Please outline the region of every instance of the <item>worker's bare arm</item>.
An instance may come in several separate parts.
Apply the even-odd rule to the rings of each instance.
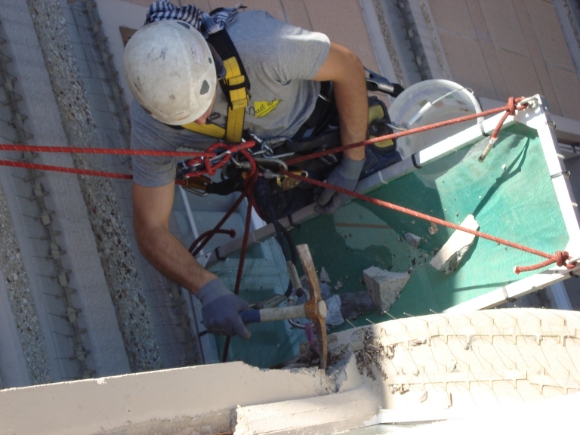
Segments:
[[[358,57],[348,49],[336,43],[331,43],[329,55],[317,74],[313,79],[319,81],[332,80],[334,88],[334,95],[339,114],[342,144],[344,145],[359,142],[366,139],[368,116],[368,103],[364,68]],[[365,158],[364,146],[345,151],[346,156],[354,160],[361,160]]]
[[[168,278],[192,292],[197,293],[198,289],[208,282],[216,278],[216,276],[202,268],[179,241],[169,231],[168,224],[174,198],[174,183],[159,187],[146,187],[133,183],[134,226],[137,242],[142,253],[153,266]]]

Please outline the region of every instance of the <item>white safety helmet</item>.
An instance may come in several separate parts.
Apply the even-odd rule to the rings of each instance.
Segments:
[[[146,25],[136,32],[127,43],[124,53],[124,67],[126,80],[134,97],[155,119],[170,125],[182,125],[190,123],[201,117],[211,105],[216,89],[216,70],[210,48],[201,34],[188,23],[176,20],[165,20]]]

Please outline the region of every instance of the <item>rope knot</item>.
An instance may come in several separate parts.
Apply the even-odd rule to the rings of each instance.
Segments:
[[[567,251],[556,251],[555,256],[557,266],[561,267],[562,266],[566,263],[566,261],[569,257],[569,255]]]
[[[514,97],[512,96],[508,98],[507,107],[506,111],[507,111],[508,114],[512,116],[515,116],[516,106],[516,102]]]
[[[577,264],[577,262],[567,263],[567,262],[570,258],[569,253],[566,251],[557,251],[554,256],[557,266],[562,267],[560,266],[565,266],[569,269],[573,269]]]

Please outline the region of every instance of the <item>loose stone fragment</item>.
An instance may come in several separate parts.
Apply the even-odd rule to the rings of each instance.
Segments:
[[[412,247],[418,248],[421,241],[421,237],[411,233],[405,233],[405,239],[409,245],[414,246]]]
[[[429,234],[432,235],[436,234],[438,232],[438,228],[436,224],[432,222],[431,223],[428,229]]]
[[[331,297],[331,289],[329,285],[325,282],[320,282],[319,285],[320,290],[322,299],[325,300],[326,300]],[[310,287],[309,286],[305,287],[308,288],[310,291]]]
[[[434,268],[448,275],[452,273],[458,268],[461,261],[475,240],[475,235],[458,230],[456,230],[449,239],[432,259],[430,263]],[[460,226],[473,230],[477,230],[479,226],[473,215],[468,215]]]
[[[398,298],[402,290],[410,278],[409,273],[400,273],[390,272],[373,266],[363,271],[363,278],[368,291],[379,313],[381,314],[388,311]]]
[[[320,282],[325,282],[327,283],[331,282],[329,275],[325,269],[326,268],[322,267],[320,272],[319,279]]]
[[[341,300],[339,295],[333,295],[325,301],[327,308],[326,323],[332,326],[336,326],[340,325],[344,323],[344,319],[341,313]]]

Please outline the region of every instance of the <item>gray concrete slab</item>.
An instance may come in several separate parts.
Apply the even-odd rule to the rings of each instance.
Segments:
[[[1,375],[11,381],[15,378],[17,383],[23,381],[22,370],[28,372],[28,381],[32,384],[46,383],[51,381],[50,368],[47,361],[48,356],[38,312],[38,307],[32,295],[29,277],[24,264],[22,252],[19,246],[17,232],[13,222],[13,213],[11,213],[4,186],[0,186],[0,235],[2,239],[0,245],[0,264],[3,277],[2,284],[7,298],[0,298],[4,321],[12,321],[11,325],[2,330],[5,349],[17,347],[15,343],[19,343],[24,359],[24,364],[20,366],[16,373],[11,373],[11,366],[20,359],[17,350],[11,359],[1,358],[0,363]],[[0,171],[0,176],[10,177],[7,171]]]
[[[124,1],[112,0],[96,0],[98,11],[103,21],[103,31],[108,39],[109,43],[109,47],[113,55],[113,59],[116,69],[119,73],[119,81],[122,89],[124,89],[123,98],[128,105],[132,98],[124,77],[122,61],[123,57],[123,46],[119,28],[121,26],[137,29],[143,25],[146,13],[147,7],[142,6]]]
[[[180,324],[182,320],[174,306],[175,304],[170,295],[170,285],[140,254],[135,240],[132,225],[133,212],[132,207],[131,183],[126,181],[112,181],[120,211],[124,219],[129,241],[142,282],[145,297],[155,332],[156,340],[160,347],[164,367],[178,367],[183,364],[184,358],[183,332]],[[105,69],[100,61],[101,55],[92,42],[95,37],[88,25],[86,10],[81,3],[62,6],[66,9],[70,9],[75,19],[76,26],[68,26],[72,40],[79,43],[78,50],[83,49],[83,60],[77,58],[81,72],[81,79],[83,83],[100,140],[100,146],[107,148],[125,148],[129,146],[127,136],[123,134],[117,111],[118,109],[109,98],[112,94],[111,78],[105,75]],[[101,169],[112,172],[130,173],[130,158],[118,156],[104,156],[101,161]]]
[[[27,386],[31,384],[31,380],[27,368],[26,360],[18,334],[16,327],[16,320],[12,312],[7,290],[6,285],[6,277],[0,269],[0,331],[3,331],[0,335],[0,388],[11,388]]]
[[[54,211],[54,220],[62,234],[58,241],[67,252],[67,268],[73,271],[70,275],[70,286],[77,290],[75,301],[82,310],[83,324],[87,329],[86,341],[97,375],[128,373],[129,366],[107,285],[96,249],[94,237],[89,224],[86,207],[81,194],[76,176],[48,173],[41,180],[50,195],[47,200]],[[26,126],[34,136],[36,143],[51,145],[65,145],[67,141],[61,123],[52,89],[26,3],[18,1],[7,1],[0,15],[8,37],[8,44],[14,60],[12,65],[19,80],[18,84],[23,97],[21,107],[29,116]],[[53,315],[57,311],[59,300],[43,293],[54,294],[54,280],[33,273],[42,268],[38,259],[28,255],[27,260],[35,288],[42,289],[38,298],[42,312],[48,313],[43,318],[45,332],[51,352],[51,363],[57,379],[71,379],[71,373],[66,369],[61,373],[63,358],[71,356],[70,340],[63,340],[61,324],[63,320]],[[19,227],[19,243],[28,254],[43,249],[46,256],[47,250],[29,238],[28,229],[33,222],[28,218],[14,220]],[[41,157],[40,162],[72,167],[71,157],[63,155]],[[14,190],[20,189],[17,182],[11,181]],[[3,186],[7,183],[3,178]]]

